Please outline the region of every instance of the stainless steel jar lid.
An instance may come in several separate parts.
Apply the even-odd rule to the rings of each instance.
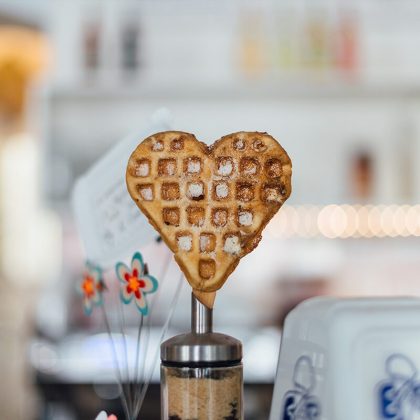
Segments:
[[[208,308],[196,299],[192,293],[192,303],[191,332],[186,334],[182,334],[174,337],[161,344],[161,358],[163,363],[171,363],[184,365],[217,364],[226,364],[239,363],[242,358],[242,345],[240,341],[230,336],[212,331],[212,309]]]

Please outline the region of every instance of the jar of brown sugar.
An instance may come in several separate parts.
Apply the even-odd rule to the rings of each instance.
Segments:
[[[161,420],[243,420],[243,380],[242,357],[242,345],[240,341],[232,337],[212,331],[212,310],[203,305],[192,294],[192,313],[191,332],[174,337],[164,342],[161,346]]]

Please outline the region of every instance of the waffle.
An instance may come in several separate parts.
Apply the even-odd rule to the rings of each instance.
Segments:
[[[291,193],[291,162],[285,150],[269,134],[254,132],[239,132],[225,136],[209,147],[196,139],[194,135],[182,132],[172,131],[154,134],[140,143],[130,157],[127,168],[126,178],[129,194],[175,255],[176,260],[194,290],[207,293],[214,292],[220,288],[238,264],[241,258],[253,250],[259,243],[263,229]]]

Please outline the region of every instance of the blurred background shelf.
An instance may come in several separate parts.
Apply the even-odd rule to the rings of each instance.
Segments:
[[[335,100],[369,99],[376,100],[387,99],[420,100],[420,85],[408,85],[345,83],[309,83],[284,82],[278,83],[268,80],[264,82],[257,82],[249,83],[241,82],[222,85],[204,86],[200,84],[181,84],[177,85],[167,84],[152,85],[143,83],[133,89],[124,85],[108,87],[81,86],[73,88],[62,88],[52,89],[49,95],[51,101],[71,101],[83,103],[88,100],[108,101],[155,100],[206,100],[221,101],[229,99],[270,100],[319,100],[328,99]]]

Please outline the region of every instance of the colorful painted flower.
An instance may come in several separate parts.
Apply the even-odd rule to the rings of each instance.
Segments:
[[[122,301],[126,304],[130,303],[134,297],[138,309],[143,315],[147,315],[148,311],[148,307],[146,298],[146,294],[152,293],[156,291],[158,287],[158,281],[146,272],[141,254],[138,252],[134,254],[131,263],[131,269],[121,262],[116,265],[116,272],[121,284],[120,294]]]
[[[105,285],[102,276],[102,272],[100,268],[88,262],[86,265],[85,270],[83,275],[83,279],[80,285],[80,291],[83,296],[83,301],[85,313],[88,315],[90,315],[94,306],[98,306],[102,304],[103,300],[102,298],[102,294],[105,289]]]

